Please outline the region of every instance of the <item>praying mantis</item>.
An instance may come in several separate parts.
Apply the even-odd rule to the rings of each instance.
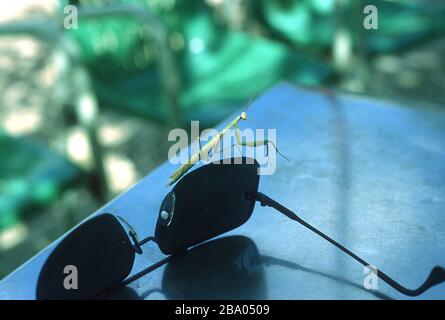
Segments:
[[[256,147],[261,146],[265,146],[266,150],[266,154],[268,154],[268,145],[271,144],[278,153],[286,159],[288,159],[280,152],[279,152],[277,147],[273,141],[265,139],[263,140],[246,141],[242,141],[239,127],[239,123],[242,119],[243,121],[248,119],[247,110],[251,102],[253,97],[251,97],[244,111],[239,115],[234,118],[231,122],[209,141],[203,146],[198,151],[191,155],[187,162],[182,165],[176,170],[172,174],[169,178],[168,186],[172,185],[177,181],[195,165],[199,160],[208,158],[210,156],[210,152],[215,148],[216,148],[219,142],[227,132],[233,128],[235,129],[236,144],[239,146]],[[198,136],[198,142],[200,141]]]

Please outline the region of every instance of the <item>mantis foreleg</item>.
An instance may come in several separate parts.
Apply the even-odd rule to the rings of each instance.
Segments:
[[[263,140],[244,141],[241,139],[241,135],[240,130],[238,124],[235,124],[235,133],[236,141],[238,145],[252,147],[265,146],[266,156],[268,156],[268,145],[270,144],[273,146],[277,153],[278,153],[286,159],[287,159],[278,149],[276,145],[273,141],[265,139]]]

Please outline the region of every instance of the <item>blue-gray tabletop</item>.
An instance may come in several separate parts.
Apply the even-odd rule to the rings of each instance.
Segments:
[[[241,124],[242,128],[275,128],[278,148],[289,160],[277,156],[276,173],[261,177],[259,190],[296,212],[303,218],[355,252],[375,266],[409,288],[418,288],[434,265],[445,265],[445,111],[435,106],[406,106],[355,96],[296,87],[285,83],[273,88],[255,100],[248,110],[249,119]],[[381,281],[374,283],[374,289],[365,289],[365,283],[370,283],[369,273],[360,264],[308,230],[270,208],[257,205],[250,220],[240,227],[176,259],[133,283],[115,297],[142,299],[191,299],[195,298],[262,299],[354,299],[407,298]],[[141,237],[153,234],[160,204],[169,190],[165,185],[175,166],[167,162],[95,213],[109,212],[124,217],[137,231]],[[55,245],[57,240],[0,282],[0,299],[35,299],[36,282],[42,265]],[[147,244],[142,257],[137,257],[132,274],[165,257],[154,244]],[[445,284],[439,284],[417,298],[423,299],[445,299]]]

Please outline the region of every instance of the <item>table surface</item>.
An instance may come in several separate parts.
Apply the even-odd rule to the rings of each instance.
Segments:
[[[255,100],[249,109],[249,120],[241,124],[243,128],[276,128],[278,149],[289,158],[277,157],[276,172],[272,175],[261,177],[259,190],[297,212],[304,219],[340,242],[407,287],[416,288],[423,282],[433,266],[445,264],[445,111],[433,106],[404,106],[351,95],[329,93],[323,90],[299,88],[283,82]],[[191,249],[189,253],[148,274],[117,294],[113,298],[152,299],[225,299],[365,299],[406,298],[381,281],[377,282],[377,290],[364,289],[366,273],[363,266],[308,230],[278,213],[273,209],[256,205],[252,217],[244,225],[205,244]],[[135,185],[99,210],[95,214],[108,212],[120,215],[133,225],[141,237],[153,234],[159,207],[169,189],[165,187],[167,178],[176,167],[166,162]],[[0,282],[0,299],[34,299],[37,277],[43,263],[55,245],[56,241]],[[165,257],[154,244],[146,244],[143,256],[137,258],[132,274]],[[434,287],[417,298],[445,299],[445,283]]]

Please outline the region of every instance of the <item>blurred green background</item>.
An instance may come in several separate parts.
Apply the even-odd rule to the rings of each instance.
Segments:
[[[168,158],[167,132],[174,127],[187,127],[191,120],[201,120],[201,128],[214,125],[243,106],[251,96],[259,94],[280,81],[288,81],[297,85],[330,87],[335,89],[400,101],[408,107],[419,100],[444,105],[445,73],[445,3],[441,0],[386,1],[334,0],[137,0],[21,1],[0,2],[0,279],[116,195],[125,190]],[[372,4],[378,9],[378,30],[365,30],[363,7]],[[78,24],[76,29],[63,28],[68,12],[63,12],[67,5],[75,5],[78,10]]]

